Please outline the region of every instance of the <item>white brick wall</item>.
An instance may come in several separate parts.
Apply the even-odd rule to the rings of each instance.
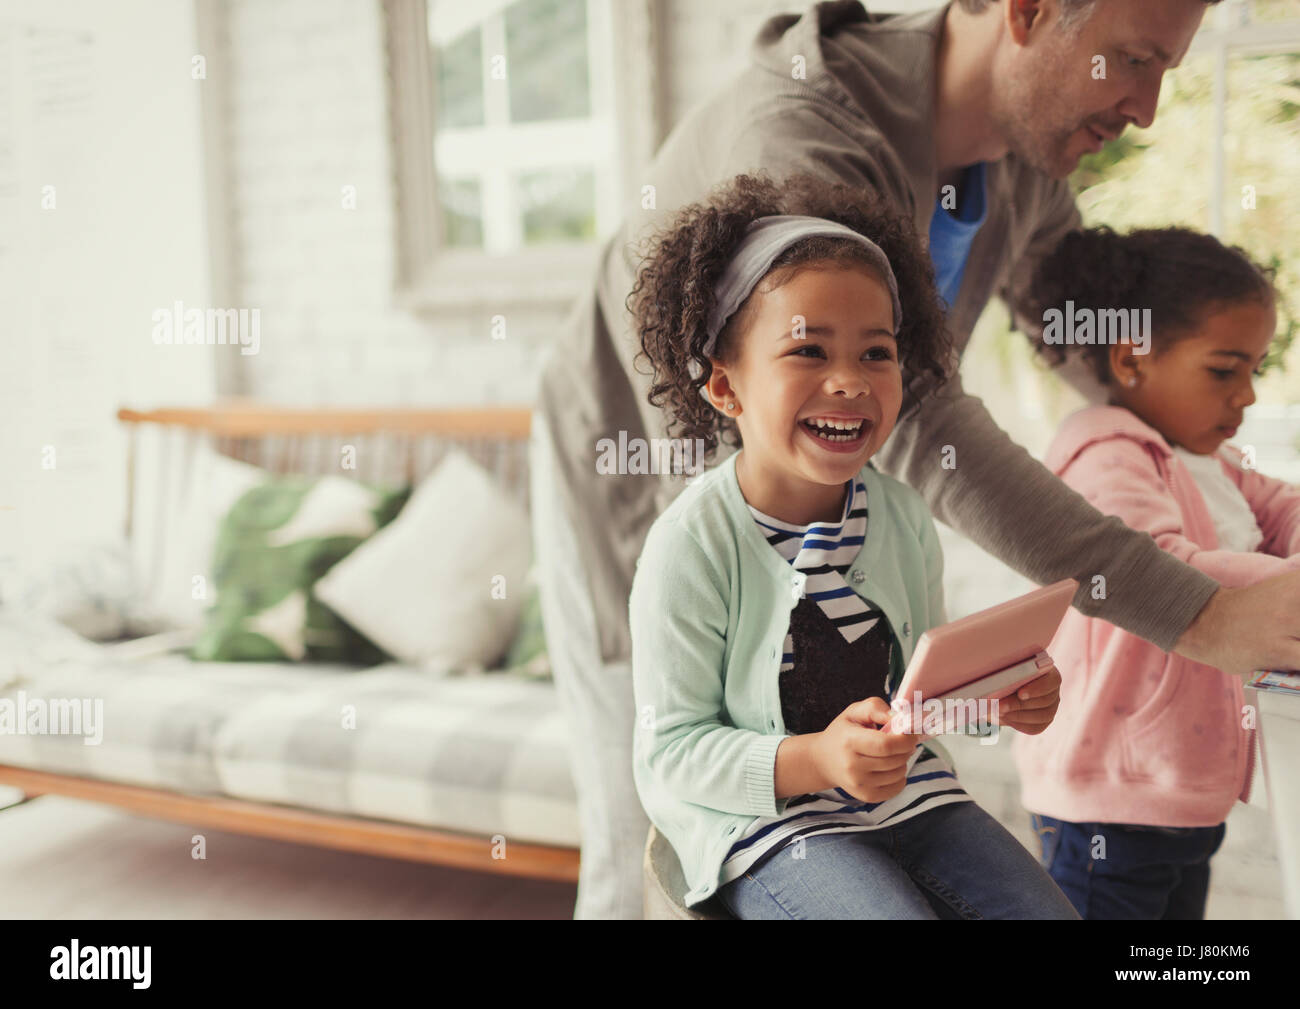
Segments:
[[[508,312],[508,339],[493,342],[488,328],[494,305],[441,314],[434,322],[418,320],[393,306],[393,276],[396,245],[381,6],[374,0],[233,0],[227,5],[231,84],[228,126],[236,293],[239,305],[262,310],[261,354],[241,359],[247,394],[276,402],[386,405],[533,401],[537,354],[563,317],[563,311]],[[341,192],[344,185],[356,186],[357,209],[341,209]]]
[[[192,3],[172,0],[130,0],[109,6],[93,0],[6,0],[0,6],[0,359],[0,598],[49,573],[52,558],[119,535],[124,507],[125,433],[113,418],[117,407],[207,401],[212,391],[212,354],[207,348],[160,346],[152,341],[152,311],[180,299],[193,306],[207,303],[198,87],[188,71],[194,32]]]

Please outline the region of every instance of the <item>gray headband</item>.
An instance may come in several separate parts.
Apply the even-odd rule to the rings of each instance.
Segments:
[[[892,301],[894,332],[896,336],[901,323],[901,307],[895,278],[887,256],[874,242],[851,228],[825,218],[797,215],[774,215],[758,218],[748,226],[746,234],[715,286],[715,304],[707,322],[708,337],[703,348],[704,356],[711,356],[716,348],[717,338],[727,321],[749,295],[779,255],[798,240],[812,236],[842,237],[856,240],[867,249],[874,264],[887,281]]]

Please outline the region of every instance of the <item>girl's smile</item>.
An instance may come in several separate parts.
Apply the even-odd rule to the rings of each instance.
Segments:
[[[821,447],[828,451],[854,453],[864,445],[874,424],[869,418],[862,416],[851,417],[843,414],[820,413],[813,417],[800,421],[800,427]]]

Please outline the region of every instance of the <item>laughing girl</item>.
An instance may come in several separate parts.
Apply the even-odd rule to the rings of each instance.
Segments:
[[[1029,852],[966,794],[941,746],[887,730],[890,697],[922,631],[945,622],[941,550],[932,518],[919,494],[878,471],[870,459],[887,442],[903,403],[903,374],[948,375],[951,351],[930,263],[908,220],[873,202],[869,193],[803,176],[778,184],[759,176],[739,176],[704,203],[685,207],[651,242],[629,304],[654,374],[648,400],[668,413],[670,435],[703,441],[712,456],[722,436],[741,449],[690,482],[652,525],[640,556],[629,603],[637,719],[633,773],[646,813],[675,849],[686,876],[688,907],[715,897],[738,918],[1076,918],[1068,901]],[[1055,715],[1060,681],[1054,667],[1001,705],[999,723],[1039,733]]]

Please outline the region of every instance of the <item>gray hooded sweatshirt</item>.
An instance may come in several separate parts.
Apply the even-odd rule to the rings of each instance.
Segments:
[[[579,299],[549,354],[540,383],[538,411],[556,448],[558,490],[578,541],[595,613],[603,662],[629,661],[628,603],[635,566],[650,525],[686,485],[681,473],[599,473],[600,441],[667,438],[667,416],[648,402],[649,365],[632,366],[641,343],[626,304],[639,264],[635,249],[649,229],[662,227],[675,211],[740,173],[761,171],[775,178],[806,171],[874,191],[913,218],[918,235],[927,236],[938,192],[933,135],[937,51],[947,7],[905,15],[868,13],[858,0],[837,0],[768,19],[752,43],[750,62],[734,79],[693,108],[674,128],[643,175],[656,194],[654,209],[642,209],[641,193],[601,253],[591,291]],[[1099,512],[1000,429],[979,399],[965,393],[958,375],[934,393],[929,378],[904,374],[904,401],[893,433],[872,460],[881,471],[917,489],[936,517],[1040,585],[1074,576],[1081,584],[1073,604],[1084,614],[1102,618],[1169,650],[1217,588],[1218,582],[1159,549],[1151,537]],[[1067,182],[1050,178],[1010,155],[986,165],[986,217],[973,242],[948,324],[961,354],[983,309],[994,293],[1006,301],[1018,330],[1037,335],[1043,324],[1028,317],[1023,298],[1036,261],[1082,221]],[[714,465],[736,450],[721,444]]]

